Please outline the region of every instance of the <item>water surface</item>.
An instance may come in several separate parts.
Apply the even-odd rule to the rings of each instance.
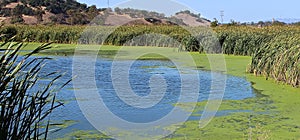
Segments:
[[[207,100],[211,89],[211,72],[191,69],[187,69],[183,72],[179,72],[174,64],[170,61],[146,60],[138,60],[133,63],[129,71],[129,81],[132,90],[139,96],[146,96],[150,94],[152,89],[149,86],[151,78],[158,75],[164,79],[166,86],[165,92],[161,101],[154,106],[147,108],[139,108],[133,107],[123,102],[118,96],[112,83],[111,70],[113,61],[110,59],[98,58],[95,67],[95,77],[98,93],[111,112],[120,118],[129,122],[140,123],[145,123],[155,121],[167,115],[174,108],[174,104],[178,102],[178,100],[181,95],[181,76],[198,76],[200,83],[194,83],[189,85],[189,89],[198,86],[200,87],[199,97],[189,97],[187,93],[184,98],[198,98],[199,102]],[[86,120],[78,105],[74,94],[74,90],[80,90],[74,88],[71,82],[58,95],[58,99],[66,103],[65,105],[55,111],[52,116],[53,122],[65,123],[68,122],[67,127],[49,135],[53,138],[64,137],[65,134],[80,130],[95,130],[91,124]],[[242,100],[242,99],[254,97],[255,95],[251,87],[251,83],[242,78],[228,75],[227,78],[224,100]],[[59,56],[48,62],[44,69],[45,73],[54,71],[65,72],[66,73],[62,80],[56,84],[61,84],[65,81],[69,80],[72,76],[72,57],[65,57]],[[87,89],[91,88],[87,81],[82,81],[82,85]],[[217,116],[227,115],[231,112],[221,112],[217,113]],[[122,60],[121,63],[130,63],[130,61]],[[199,119],[196,117],[191,117],[188,119],[192,120]],[[91,103],[98,101],[96,100],[90,100]],[[52,127],[53,130],[58,129],[57,127]],[[82,67],[89,68],[83,64]],[[152,98],[147,101],[151,102]],[[132,102],[137,102],[133,100]],[[237,112],[233,110],[232,112]]]

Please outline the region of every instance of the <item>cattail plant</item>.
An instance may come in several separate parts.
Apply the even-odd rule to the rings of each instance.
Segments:
[[[160,25],[152,26],[140,25],[130,26],[126,25],[118,27],[100,26],[91,26],[87,28],[84,26],[70,26],[60,25],[51,27],[40,25],[35,26],[17,25],[10,25],[3,28],[0,32],[9,33],[6,37],[16,34],[15,40],[20,41],[25,38],[30,42],[39,42],[46,43],[50,42],[61,43],[98,44],[123,46],[121,45],[132,46],[147,46],[170,47],[179,48],[180,51],[194,51],[202,53],[218,53],[248,56],[253,56],[248,72],[260,75],[290,84],[296,87],[300,85],[300,68],[299,64],[300,26],[274,26],[259,28],[248,26],[223,26],[210,29],[199,27],[188,27]],[[218,43],[213,41],[218,39],[222,48],[218,48]],[[215,33],[216,39],[211,32],[212,29]],[[15,33],[15,28],[19,32]],[[4,37],[0,41],[5,41]]]
[[[47,139],[50,122],[50,115],[53,110],[63,105],[63,103],[56,101],[56,95],[59,90],[66,85],[69,81],[62,85],[56,88],[52,85],[58,80],[63,76],[55,72],[44,75],[40,73],[43,68],[45,60],[50,59],[45,57],[34,57],[33,55],[43,50],[50,48],[48,44],[42,45],[26,55],[20,55],[20,51],[24,44],[22,43],[11,43],[7,42],[0,45],[0,48],[6,52],[0,53],[0,139]],[[52,78],[43,88],[36,88],[42,85],[39,84],[42,78]]]

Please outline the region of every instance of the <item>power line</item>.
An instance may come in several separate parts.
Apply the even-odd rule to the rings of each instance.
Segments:
[[[223,20],[224,14],[224,10],[221,10],[220,13],[221,18],[221,22],[223,25],[223,22],[224,18]]]

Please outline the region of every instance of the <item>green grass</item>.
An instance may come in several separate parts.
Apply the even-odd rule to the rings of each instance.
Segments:
[[[272,79],[267,80],[263,77],[257,77],[251,74],[246,73],[246,69],[251,61],[251,57],[243,56],[224,55],[228,74],[246,78],[248,81],[253,83],[253,87],[260,92],[259,97],[237,101],[224,101],[219,110],[253,110],[253,112],[239,112],[226,116],[216,117],[203,129],[198,128],[198,121],[190,121],[186,122],[184,127],[178,129],[170,138],[175,139],[248,139],[250,136],[253,139],[300,139],[300,88],[294,88],[289,85],[279,83]],[[103,46],[98,54],[113,58],[117,55],[119,60],[126,59],[153,59],[164,60],[168,59],[177,61],[187,66],[191,66],[192,62],[182,58],[190,53],[178,52],[177,49],[150,47],[125,47]],[[194,58],[197,68],[205,70],[210,70],[211,68],[209,61],[205,54],[193,53],[189,54]],[[69,52],[73,54],[76,45],[53,44],[54,48],[44,54],[59,55],[61,54],[57,52],[65,53]],[[79,49],[85,51],[89,50],[96,51],[100,45],[90,46],[81,45]],[[32,43],[23,49],[26,50],[30,50],[38,46],[38,43]],[[197,111],[202,110],[206,102],[198,103]],[[158,52],[162,54],[168,54],[169,58],[154,53]],[[145,53],[139,57],[134,55],[138,53]],[[223,57],[220,55],[215,55],[218,57]]]
[[[110,138],[106,136],[97,131],[84,131],[80,130],[76,131],[76,130],[73,132],[65,135],[65,137],[57,139],[58,140],[75,140],[73,139],[79,140],[94,139],[108,139]]]

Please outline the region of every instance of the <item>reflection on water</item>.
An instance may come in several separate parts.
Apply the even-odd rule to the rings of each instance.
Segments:
[[[151,90],[158,91],[160,89],[150,88],[151,82],[151,77],[154,83],[156,79],[152,77],[159,75],[159,79],[163,78],[166,85],[165,93],[162,97],[162,100],[152,107],[146,108],[137,108],[126,104],[117,95],[112,83],[111,70],[113,60],[108,59],[98,58],[96,63],[95,78],[99,94],[112,113],[129,122],[141,123],[145,123],[157,120],[168,114],[174,107],[174,105],[180,96],[181,86],[181,76],[199,76],[200,83],[196,83],[190,84],[188,88],[192,88],[200,85],[200,91],[198,101],[204,101],[208,99],[211,82],[211,73],[207,71],[198,71],[199,75],[196,74],[195,70],[187,69],[183,72],[179,72],[174,64],[170,61],[138,60],[133,63],[129,72],[129,82],[132,90],[138,95],[143,97],[148,96],[151,92]],[[51,138],[61,137],[65,134],[80,130],[95,130],[89,122],[85,118],[81,112],[75,98],[74,91],[80,89],[73,89],[72,83],[69,83],[58,95],[58,99],[65,102],[64,106],[54,111],[52,119],[56,121],[73,121],[72,125],[71,125],[66,128],[54,133],[49,134]],[[241,100],[247,98],[253,97],[254,95],[251,84],[244,79],[232,76],[227,76],[227,82],[224,96],[224,100]],[[45,67],[44,72],[55,71],[66,72],[64,79],[61,83],[70,79],[72,75],[72,57],[55,57],[54,60],[49,61]],[[217,116],[230,114],[228,112],[218,112]],[[82,81],[83,87],[90,88],[90,86],[85,84],[89,82]],[[184,98],[196,98],[194,97],[189,97],[189,94],[184,94]],[[188,119],[192,120],[199,119],[199,117],[191,117]],[[150,97],[145,103],[153,101]],[[122,61],[122,63],[129,63],[129,61]],[[140,103],[133,100],[132,101],[134,103]],[[154,101],[156,96],[153,96]],[[94,102],[92,100],[88,102]]]

